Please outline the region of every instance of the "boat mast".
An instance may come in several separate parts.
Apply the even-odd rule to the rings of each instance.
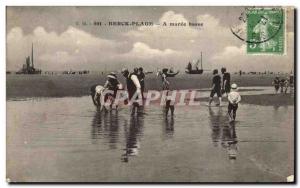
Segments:
[[[202,64],[202,50],[201,53],[201,69],[203,69]]]
[[[32,44],[32,51],[31,58],[32,64],[32,68],[34,68],[33,53],[33,42]]]

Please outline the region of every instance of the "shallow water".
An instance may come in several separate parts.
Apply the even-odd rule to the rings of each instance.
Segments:
[[[229,124],[226,112],[226,107],[212,107],[198,106],[188,107],[182,106],[175,109],[175,117],[165,117],[161,106],[149,106],[145,108],[143,113],[135,117],[130,117],[128,106],[123,106],[119,110],[105,113],[97,111],[92,104],[90,97],[67,97],[63,98],[53,98],[33,99],[21,101],[7,101],[7,176],[12,181],[30,181],[105,182],[140,182],[225,182],[229,181],[242,182],[254,182],[286,181],[286,177],[293,174],[294,138],[294,106],[260,106],[243,104],[239,106],[236,124]]]
[[[251,95],[268,94],[275,94],[274,87],[261,86],[257,86],[255,87],[239,87],[237,91],[242,95]],[[209,96],[210,92],[210,89],[208,88],[203,89],[198,90],[199,92],[199,96],[201,97],[205,97]]]
[[[255,86],[257,87],[250,86],[252,87],[239,87],[239,89],[237,90],[242,96],[245,95],[251,95],[270,94],[275,94],[274,87],[260,86]],[[205,88],[201,89],[183,89],[179,91],[189,93],[192,91],[195,92],[195,98],[200,98],[209,97],[211,90],[210,88]],[[37,100],[46,99],[50,97],[38,97],[40,98],[32,97],[11,97],[11,96],[7,98],[9,102],[10,101],[16,101]],[[143,95],[147,96],[147,92]],[[187,99],[189,98],[187,94]],[[158,90],[153,90],[156,91]],[[63,97],[66,98],[68,97]],[[216,98],[216,95],[215,96]]]

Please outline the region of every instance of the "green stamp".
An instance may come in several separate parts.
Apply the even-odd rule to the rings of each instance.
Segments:
[[[262,8],[257,8],[253,9],[248,9],[246,15],[247,13],[247,53],[252,54],[284,54],[285,48],[285,13],[283,9],[279,8],[272,8],[268,9]]]

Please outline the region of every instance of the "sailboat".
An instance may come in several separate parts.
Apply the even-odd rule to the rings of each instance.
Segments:
[[[202,74],[204,72],[202,62],[202,51],[201,53],[201,57],[200,62],[198,59],[196,63],[196,68],[194,69],[192,69],[192,65],[191,62],[189,62],[186,68],[185,72],[188,74]],[[200,63],[201,63],[201,67],[199,70],[198,65]]]

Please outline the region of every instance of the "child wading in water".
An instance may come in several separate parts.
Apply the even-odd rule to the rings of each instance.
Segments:
[[[231,87],[231,91],[228,95],[228,102],[229,100],[228,107],[228,111],[230,122],[236,121],[235,120],[236,116],[236,112],[238,108],[238,104],[241,100],[241,96],[240,95],[237,91],[237,84],[232,84]]]

